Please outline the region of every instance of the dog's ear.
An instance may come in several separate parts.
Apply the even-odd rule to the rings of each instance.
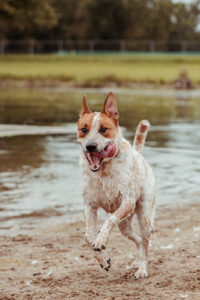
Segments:
[[[80,116],[81,118],[84,114],[88,114],[92,112],[91,111],[87,103],[87,99],[85,94],[83,97],[82,108],[80,112]]]
[[[107,96],[105,101],[104,104],[103,108],[102,113],[106,114],[108,117],[116,121],[118,121],[119,115],[117,107],[117,104],[113,93],[111,91]]]

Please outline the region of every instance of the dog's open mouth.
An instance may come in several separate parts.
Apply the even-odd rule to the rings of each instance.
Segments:
[[[100,152],[84,152],[87,159],[89,163],[91,171],[95,172],[99,170],[101,168],[103,161],[104,158],[111,158],[115,155],[116,151],[115,145],[113,144],[109,144]]]

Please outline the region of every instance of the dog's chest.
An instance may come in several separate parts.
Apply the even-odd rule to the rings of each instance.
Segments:
[[[105,177],[100,179],[99,182],[97,179],[96,194],[98,197],[99,206],[103,208],[106,212],[113,213],[121,204],[122,196],[120,183],[117,177],[107,176]]]
[[[86,164],[83,170],[84,186],[84,190],[87,194],[86,201],[93,202],[94,205],[102,207],[106,211],[112,213],[120,206],[122,201],[127,198],[129,199],[134,196],[134,191],[137,191],[138,195],[135,195],[138,199],[140,192],[140,186],[142,182],[139,169],[132,156],[132,152],[128,152],[126,155],[122,155],[107,162],[102,166],[101,170],[95,173],[91,172]]]
[[[130,181],[130,176],[127,175],[129,174],[124,175],[121,167],[120,169],[118,165],[113,166],[115,167],[103,169],[97,174],[91,174],[93,178],[90,178],[90,183],[89,185],[91,189],[91,192],[97,200],[98,201],[98,205],[104,209],[106,211],[110,213],[114,212],[121,204],[122,199],[122,195],[124,195],[127,190],[128,184],[129,179]]]
[[[121,193],[119,192],[117,196],[112,198],[106,198],[106,196],[101,198],[99,203],[101,208],[103,208],[106,212],[111,213],[112,213],[117,210],[120,206],[122,201]]]

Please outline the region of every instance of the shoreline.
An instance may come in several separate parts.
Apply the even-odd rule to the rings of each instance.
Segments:
[[[93,258],[91,251],[86,244],[84,234],[84,223],[79,221],[71,224],[64,223],[33,231],[25,235],[20,234],[11,237],[5,235],[0,237],[0,247],[1,251],[0,262],[0,274],[1,282],[0,299],[7,299],[105,299],[109,300],[134,299],[156,300],[161,299],[180,299],[185,298],[195,300],[199,300],[200,272],[200,224],[199,220],[200,202],[174,207],[157,208],[155,223],[155,230],[151,237],[150,249],[149,278],[136,281],[132,278],[136,269],[130,269],[131,262],[136,253],[135,244],[121,235],[117,228],[114,229],[107,247],[109,255],[112,259],[112,267],[108,273],[102,270]]]
[[[101,80],[95,82],[87,80],[86,82],[79,83],[75,81],[67,80],[62,80],[54,78],[29,78],[31,79],[0,78],[0,89],[14,88],[27,89],[50,88],[63,88],[61,87],[72,89],[77,89],[75,88],[84,89],[91,89],[95,88],[99,89],[104,88],[104,89],[109,88],[118,88],[141,89],[170,89],[174,91],[192,91],[200,89],[200,84],[195,82],[194,86],[190,89],[175,89],[172,82],[160,82],[154,81],[156,82],[150,81],[123,81],[119,82],[106,80],[101,81]]]

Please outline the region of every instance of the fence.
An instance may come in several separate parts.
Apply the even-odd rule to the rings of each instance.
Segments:
[[[178,40],[174,41],[150,40],[0,40],[0,54],[31,54],[29,55],[38,54],[67,53],[85,53],[92,54],[96,53],[113,52],[117,53],[136,52],[167,52],[171,53],[176,52],[200,52],[200,41],[196,40],[188,41],[187,40],[183,41]]]

